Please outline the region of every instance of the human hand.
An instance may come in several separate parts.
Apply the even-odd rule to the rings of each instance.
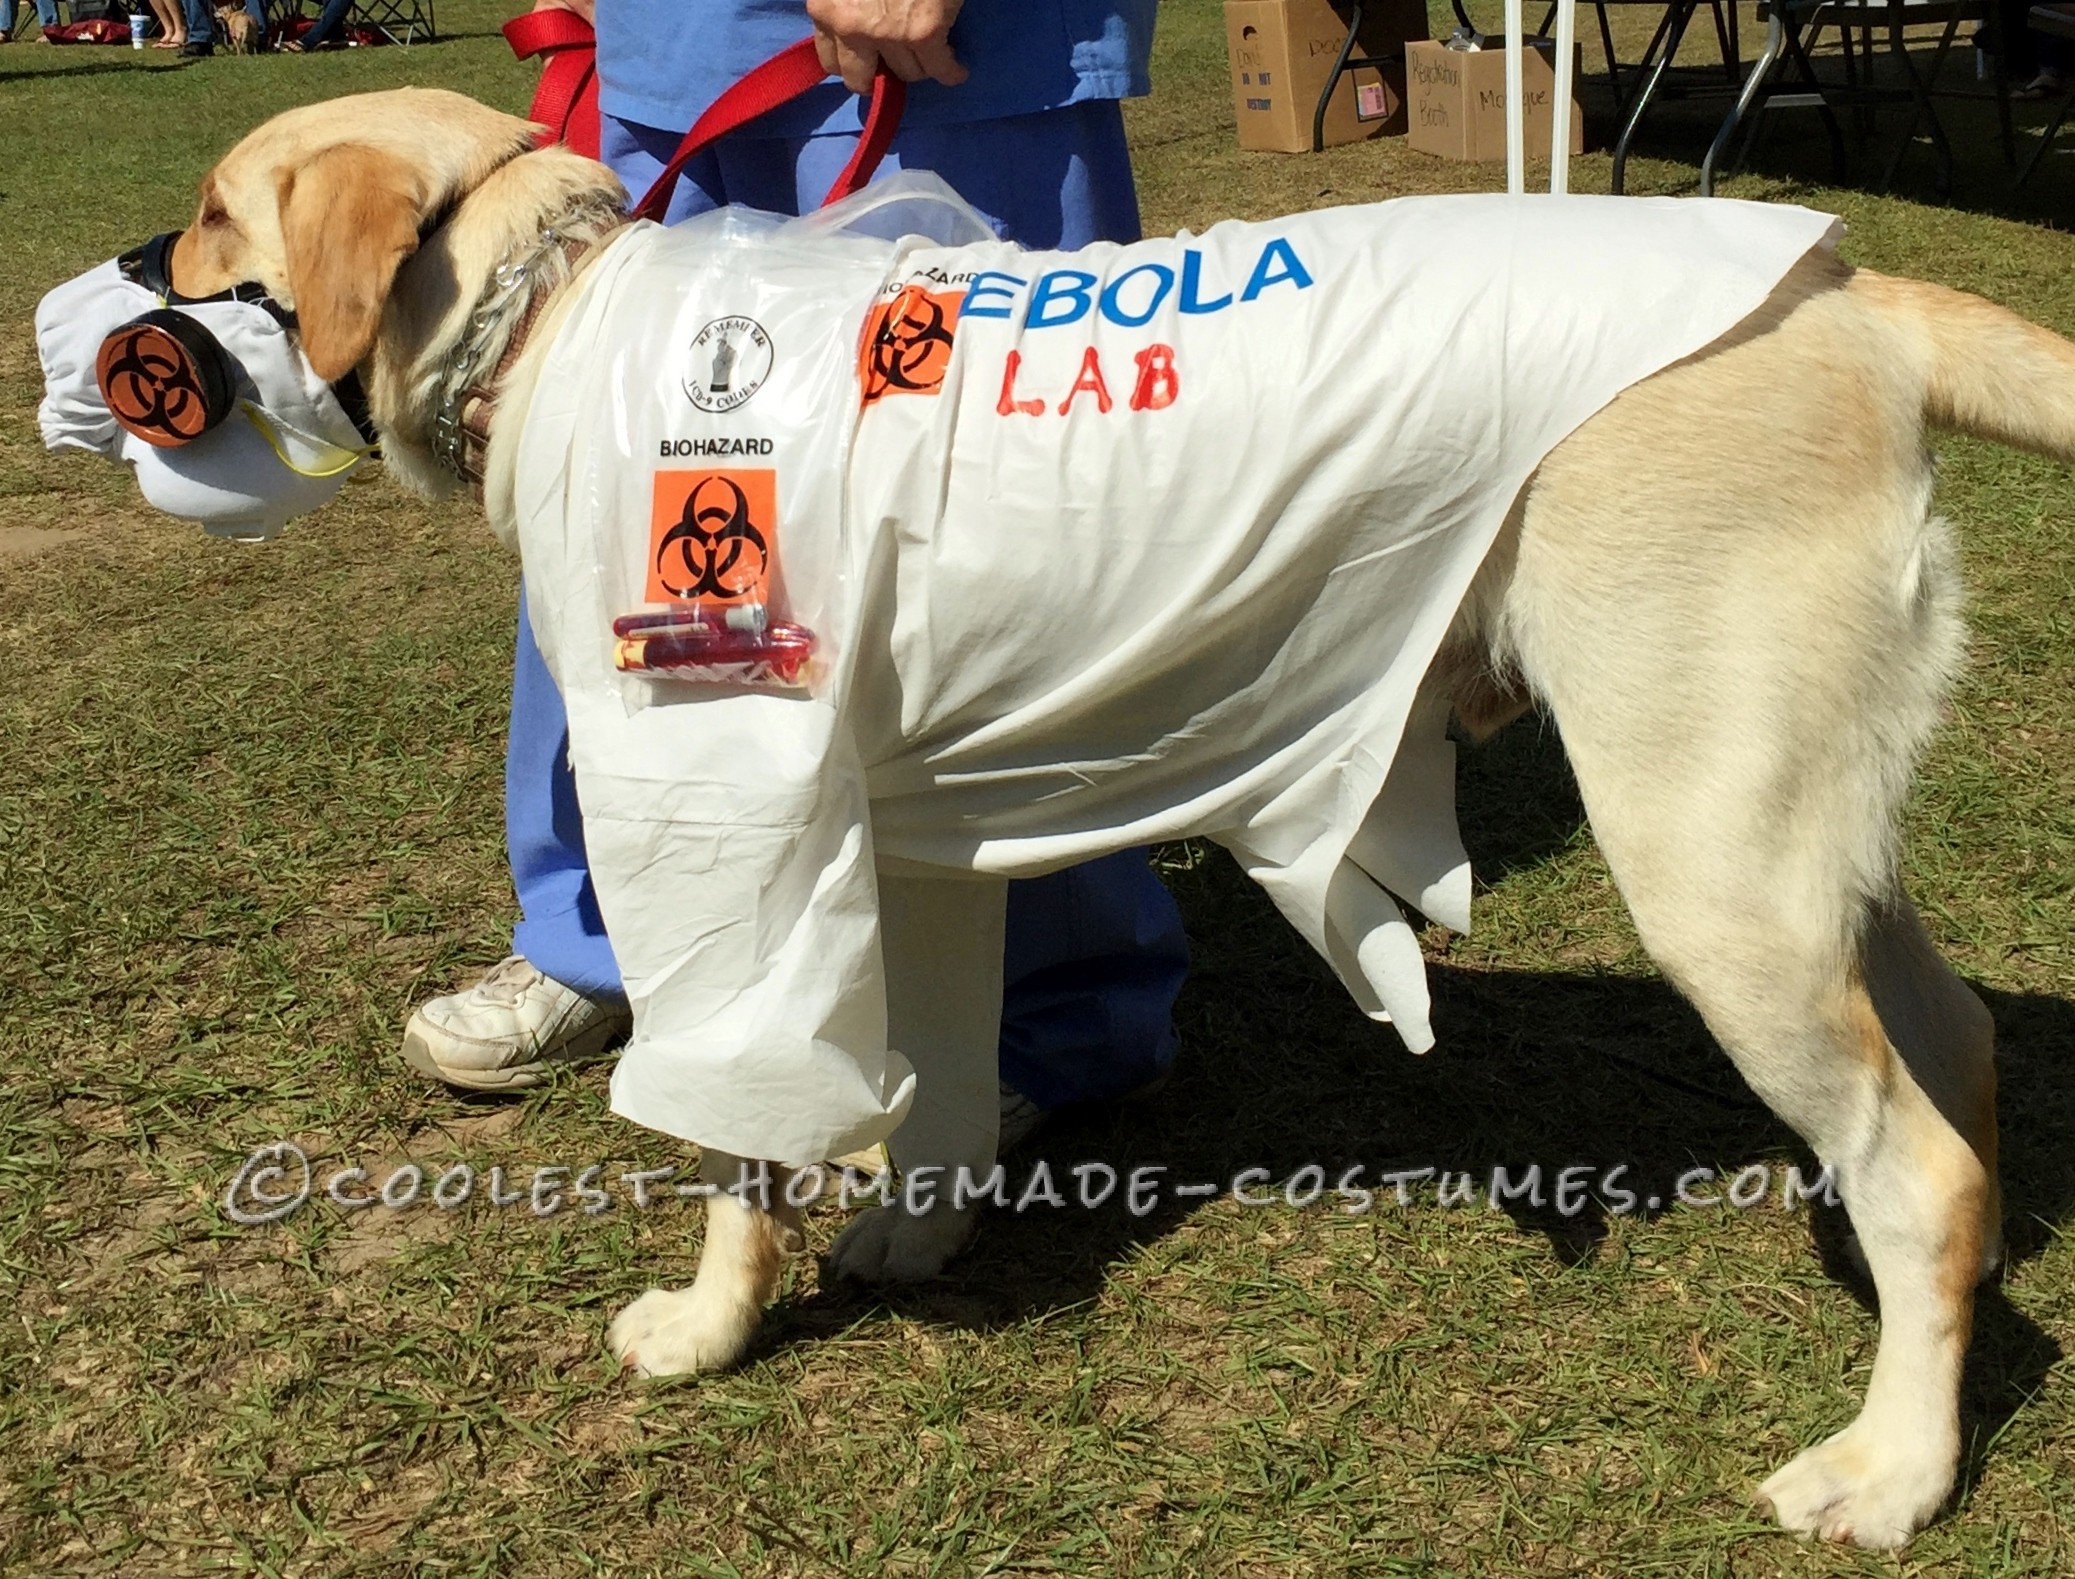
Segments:
[[[537,0],[531,8],[534,12],[558,9],[570,11],[595,27],[595,0]]]
[[[807,13],[814,26],[817,49],[824,70],[841,75],[847,87],[860,94],[869,92],[879,65],[906,82],[928,78],[952,87],[964,82],[968,74],[948,44],[948,33],[964,0],[806,0]]]

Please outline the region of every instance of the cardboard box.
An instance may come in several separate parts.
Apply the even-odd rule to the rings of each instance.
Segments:
[[[1501,47],[1472,52],[1449,50],[1439,41],[1420,41],[1408,46],[1409,147],[1441,157],[1469,161],[1505,160],[1505,52]],[[1531,39],[1523,64],[1526,156],[1530,159],[1546,159],[1551,153],[1554,93],[1553,42]],[[1573,91],[1570,145],[1572,154],[1583,152],[1583,121]],[[1574,57],[1574,85],[1581,62],[1582,49]]]
[[[1347,37],[1351,10],[1327,0],[1227,0],[1224,8],[1239,146],[1250,150],[1310,152],[1314,114],[1320,93]],[[1382,69],[1360,68],[1340,76],[1325,118],[1323,142],[1327,147],[1406,131],[1405,72],[1400,62]],[[1373,0],[1366,7],[1355,57],[1402,54],[1408,43],[1428,37],[1424,0]]]

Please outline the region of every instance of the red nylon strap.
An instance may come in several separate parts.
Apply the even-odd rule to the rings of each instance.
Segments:
[[[824,207],[854,194],[868,184],[896,134],[905,106],[906,84],[882,68],[876,73],[860,136],[851,157],[822,201]]]
[[[594,34],[592,25],[572,11],[557,8],[528,12],[506,23],[501,31],[519,60],[545,54],[547,59],[530,111],[530,118],[548,127],[547,143],[561,142],[585,157],[597,159],[601,150]]]
[[[812,37],[791,46],[750,71],[715,100],[690,129],[656,180],[634,209],[634,217],[661,222],[680,174],[690,161],[724,137],[766,113],[797,98],[821,83],[828,75],[822,67]],[[823,206],[855,192],[868,182],[895,135],[905,102],[905,84],[882,69],[875,78],[863,130],[853,155],[825,198]]]

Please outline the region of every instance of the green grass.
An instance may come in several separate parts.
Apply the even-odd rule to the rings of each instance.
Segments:
[[[236,135],[279,107],[369,87],[439,82],[519,109],[531,83],[493,34],[502,7],[448,3],[449,39],[416,49],[176,64],[115,50],[0,49],[0,235],[0,1011],[0,1570],[51,1573],[1528,1575],[2064,1574],[2075,1570],[2075,1405],[2062,1357],[2075,1338],[2075,611],[2075,491],[2060,468],[1971,443],[1945,446],[1940,501],[1966,545],[1975,659],[1910,810],[1910,879],[1937,935],[1999,1019],[2013,1268],[1984,1301],[1967,1386],[1963,1498],[1901,1561],[1805,1548],[1749,1515],[1748,1492],[1781,1459],[1847,1420],[1864,1388],[1877,1328],[1838,1266],[1835,1213],[1390,1210],[1363,1217],[1218,1204],[994,1219],[950,1278],[884,1302],[795,1267],[752,1362],[734,1376],[648,1389],[624,1383],[601,1348],[607,1314],[650,1283],[689,1275],[699,1228],[688,1206],[537,1219],[524,1209],[301,1214],[280,1228],[242,1229],[217,1204],[241,1158],[268,1139],[297,1137],[320,1163],[628,1166],[682,1161],[668,1141],[609,1119],[599,1068],[517,1101],[470,1101],[424,1086],[395,1056],[408,1007],[502,953],[511,913],[501,854],[500,769],[516,567],[467,508],[423,506],[375,477],[266,550],[218,544],[145,513],[112,469],[36,446],[30,311],[47,286],[188,215],[194,181]],[[1214,1180],[1248,1167],[1630,1163],[1640,1178],[1803,1158],[1639,954],[1547,732],[1526,723],[1465,761],[1465,828],[1488,884],[1474,937],[1431,939],[1441,1047],[1419,1060],[1367,1022],[1220,855],[1168,851],[1200,964],[1180,1009],[1187,1056],[1157,1101],[1061,1124],[1038,1149]],[[1963,207],[1927,207],[1928,160],[1913,154],[1896,197],[1830,188],[1821,140],[1786,118],[1734,191],[1841,211],[1853,260],[1968,286],[2075,333],[2075,161],[2056,158],[2013,200],[1972,111],[1957,114]],[[1215,6],[1163,6],[1155,96],[1130,110],[1149,224],[1158,228],[1499,180],[1383,142],[1297,159],[1234,150]],[[1633,173],[1640,191],[1684,190],[1717,106],[1672,106]],[[1576,185],[1605,187],[1608,160],[1591,154]]]

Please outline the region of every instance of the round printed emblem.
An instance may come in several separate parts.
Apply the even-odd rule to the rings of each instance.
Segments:
[[[112,416],[127,431],[154,447],[173,448],[188,444],[222,421],[235,404],[235,386],[225,353],[206,329],[187,315],[159,309],[120,327],[105,338],[96,358],[96,381]]]
[[[734,316],[714,320],[701,329],[690,347],[690,372],[683,385],[692,404],[701,411],[718,414],[730,412],[747,402],[768,379],[775,356],[770,338],[761,326],[748,317]]]

